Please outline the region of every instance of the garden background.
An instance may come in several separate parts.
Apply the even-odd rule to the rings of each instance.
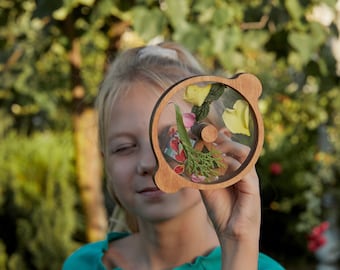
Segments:
[[[104,237],[107,227],[107,221],[113,206],[105,191],[105,179],[96,139],[96,122],[93,102],[107,65],[119,51],[130,47],[170,40],[179,42],[196,54],[202,63],[212,70],[230,75],[240,72],[254,73],[263,82],[263,93],[259,103],[265,125],[265,144],[257,166],[261,181],[263,216],[261,250],[274,257],[289,269],[314,269],[319,260],[317,247],[308,246],[308,236],[313,228],[324,221],[330,222],[330,228],[339,228],[337,213],[339,199],[340,161],[340,1],[332,0],[317,1],[295,0],[158,0],[65,0],[61,1],[39,0],[0,0],[0,263],[0,269],[60,269],[63,260],[78,246]],[[330,244],[328,239],[319,250]]]

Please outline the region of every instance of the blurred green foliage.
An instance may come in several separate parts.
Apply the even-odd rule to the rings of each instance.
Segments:
[[[1,250],[0,265],[7,265],[8,269],[60,269],[62,262],[68,254],[77,247],[77,243],[71,240],[75,231],[80,228],[76,209],[77,201],[74,170],[72,164],[73,154],[72,137],[69,132],[61,133],[42,132],[25,137],[12,132],[0,140],[0,187],[1,199],[0,203],[1,237]]]
[[[0,216],[1,220],[0,269],[4,265],[10,269],[56,269],[75,246],[75,240],[82,227],[82,218],[75,186],[74,159],[72,136],[71,112],[75,109],[72,103],[69,52],[71,45],[70,34],[80,40],[82,54],[81,73],[86,92],[85,103],[92,104],[107,63],[120,50],[133,46],[164,40],[173,40],[182,44],[197,55],[203,64],[210,69],[228,76],[238,72],[252,72],[263,82],[263,93],[260,103],[265,125],[265,145],[258,166],[263,196],[263,218],[262,249],[285,262],[291,258],[306,257],[306,235],[312,226],[325,219],[322,200],[324,194],[339,187],[340,164],[340,80],[333,42],[339,38],[335,0],[320,1],[276,0],[271,1],[175,0],[96,0],[70,0],[66,1],[32,0],[1,0],[0,6],[0,35]],[[323,7],[322,19],[317,16],[322,11],[314,12],[316,7]],[[273,170],[273,164],[280,169]]]

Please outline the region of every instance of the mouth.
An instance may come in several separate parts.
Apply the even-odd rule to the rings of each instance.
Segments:
[[[156,187],[148,187],[144,188],[137,192],[140,193],[149,192],[153,192],[160,191],[160,189]]]
[[[148,188],[144,188],[138,191],[137,193],[145,196],[154,196],[163,194],[164,192],[159,189],[160,188],[154,187],[146,187]]]

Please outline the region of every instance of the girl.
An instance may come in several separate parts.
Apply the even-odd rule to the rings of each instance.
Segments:
[[[234,269],[238,270],[265,269],[283,269],[279,264],[267,256],[259,252],[259,238],[261,213],[260,204],[259,183],[255,168],[240,181],[231,187],[225,189],[200,191],[195,189],[185,188],[175,193],[167,194],[158,189],[153,180],[153,176],[157,163],[149,140],[149,123],[152,110],[163,91],[175,83],[189,76],[205,74],[195,58],[182,47],[173,43],[163,43],[156,46],[148,46],[127,50],[118,57],[111,66],[102,84],[97,100],[100,145],[104,160],[108,190],[118,205],[124,209],[131,233],[121,233],[111,232],[105,241],[85,245],[70,256],[64,264],[64,270],[75,269],[136,269],[140,270],[167,269]],[[226,136],[221,132],[215,142],[216,148],[223,152],[226,148]],[[164,127],[174,124],[164,119],[160,125]],[[235,156],[242,159],[242,148]]]

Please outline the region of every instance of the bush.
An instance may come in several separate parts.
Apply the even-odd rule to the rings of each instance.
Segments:
[[[8,269],[60,269],[62,263],[69,253],[76,248],[76,244],[72,239],[72,235],[77,227],[75,206],[77,202],[73,161],[74,156],[71,133],[37,133],[29,137],[24,136],[13,133],[0,141],[0,233],[2,240],[0,244],[0,268],[6,265]]]

